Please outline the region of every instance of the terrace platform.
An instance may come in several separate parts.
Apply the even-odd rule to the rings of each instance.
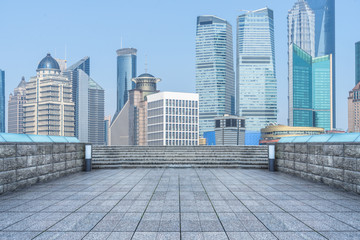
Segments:
[[[45,183],[41,183],[15,192],[0,195],[0,239],[69,239],[73,240],[80,239],[176,239],[189,240],[202,239],[206,240],[239,239],[289,239],[293,240],[300,239],[360,239],[360,195],[346,192],[279,172],[272,173],[259,169],[191,168],[138,168],[134,169],[106,169],[96,170],[89,173],[80,172]]]

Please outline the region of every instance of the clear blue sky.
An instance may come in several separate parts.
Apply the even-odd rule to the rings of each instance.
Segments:
[[[68,66],[86,56],[91,56],[91,76],[106,90],[106,115],[113,115],[116,108],[116,50],[121,47],[121,39],[123,39],[123,47],[134,47],[138,49],[138,74],[144,72],[145,67],[144,62],[147,55],[149,72],[162,79],[159,90],[195,92],[195,41],[196,17],[200,15],[216,15],[229,21],[233,25],[234,41],[236,18],[242,9],[255,10],[267,6],[275,11],[275,33],[278,88],[278,105],[279,109],[278,122],[286,124],[288,108],[287,97],[287,12],[293,5],[296,0],[255,0],[247,1],[223,0],[184,0],[180,1],[168,0],[65,0],[59,1],[29,0],[2,0],[0,4],[0,69],[6,70],[6,95],[10,94],[24,75],[26,80],[35,75],[38,62],[49,52],[57,58],[64,58],[66,45]],[[337,112],[338,128],[347,129],[347,100],[348,92],[354,85],[354,43],[360,40],[360,0],[338,0],[336,4],[337,100],[338,111]]]

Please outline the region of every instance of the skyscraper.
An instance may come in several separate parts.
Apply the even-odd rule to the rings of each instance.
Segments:
[[[332,114],[333,110],[332,81],[332,55],[327,55],[320,57],[314,58],[295,44],[291,44],[289,50],[289,125],[296,127],[318,127],[323,128],[326,130],[332,130],[334,126],[333,116]]]
[[[61,75],[60,67],[56,60],[48,53],[47,56],[40,61],[37,70],[37,76],[30,79],[26,86],[26,102],[24,105],[24,133],[29,134],[64,136],[74,136],[74,104],[72,101],[72,90],[70,81],[65,76]]]
[[[349,92],[348,103],[348,132],[360,132],[360,82],[356,84],[356,86]]]
[[[228,22],[215,16],[199,16],[197,19],[196,42],[196,91],[199,95],[200,133],[201,138],[203,133],[209,131],[214,131],[214,118],[226,114],[230,114],[235,112],[235,85],[233,63],[233,50],[232,27]]]
[[[128,99],[128,91],[135,88],[135,83],[131,80],[136,77],[137,55],[137,50],[133,48],[123,48],[118,50],[117,51],[117,110],[115,116],[119,113],[125,104]]]
[[[22,79],[19,84],[14,90],[14,94],[10,93],[8,104],[8,133],[15,133],[20,134],[24,133],[23,124],[24,119],[23,118],[24,113],[23,108],[23,106],[26,102],[26,82],[24,77],[22,77]]]
[[[355,44],[355,72],[356,72],[355,74],[356,84],[360,82],[360,41]]]
[[[104,126],[103,122],[104,116],[104,89],[89,76],[90,72],[90,57],[85,57],[65,70],[64,75],[66,76],[71,80],[73,91],[72,99],[75,104],[75,136],[82,142],[88,142],[94,144],[104,144]]]
[[[288,46],[293,43],[300,47],[303,50],[309,54],[313,57],[315,57],[315,14],[308,4],[305,0],[300,0],[295,3],[293,7],[288,13]]]
[[[0,132],[5,132],[5,71],[4,71],[0,69]]]
[[[255,131],[259,131],[270,123],[277,122],[277,84],[275,66],[274,24],[273,10],[266,8],[254,11],[251,11],[241,15],[237,19],[237,49],[236,64],[237,76],[236,83],[237,115],[246,117],[247,130]]]

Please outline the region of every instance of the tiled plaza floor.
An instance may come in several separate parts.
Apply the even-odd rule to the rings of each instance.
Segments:
[[[226,169],[133,169],[97,170],[90,173],[79,173],[50,182],[36,185],[16,192],[0,196],[0,239],[75,239],[181,239],[185,240],[204,239],[208,240],[237,239],[289,239],[293,240],[302,239],[360,239],[360,196],[331,188],[324,185],[310,182],[289,175],[261,170]]]

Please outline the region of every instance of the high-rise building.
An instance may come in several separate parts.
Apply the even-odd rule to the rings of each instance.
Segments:
[[[128,91],[135,88],[135,83],[131,80],[136,77],[137,57],[137,49],[131,48],[123,48],[116,51],[117,53],[117,110],[115,116],[119,113],[127,101],[128,99]]]
[[[245,119],[244,117],[240,117],[228,115],[223,115],[225,116],[215,118],[215,131],[216,145],[235,146],[241,145],[245,145]]]
[[[289,50],[289,125],[296,127],[318,127],[323,128],[326,130],[331,130],[334,128],[333,113],[332,78],[332,55],[327,55],[320,57],[314,58],[295,44],[291,44]]]
[[[135,89],[129,91],[129,99],[121,110],[116,116],[111,123],[109,131],[110,133],[110,145],[137,145],[142,146],[147,145],[147,97],[151,94],[159,92],[157,89],[157,83],[161,81],[161,79],[157,78],[150,74],[145,73],[132,80],[135,84]]]
[[[274,21],[273,11],[267,7],[256,11],[251,11],[241,15],[237,19],[237,59],[236,63],[237,75],[236,83],[237,115],[246,117],[247,130],[258,131],[270,123],[277,122],[277,83],[275,67]]]
[[[4,71],[0,69],[0,132],[5,132],[5,71]]]
[[[315,13],[310,7],[306,0],[298,0],[294,5],[292,9],[288,11],[288,46],[293,43],[300,47],[302,49],[313,57],[315,57]]]
[[[147,99],[148,103],[147,114],[147,142],[149,146],[190,146],[199,145],[199,110],[198,112],[199,104],[199,95],[193,93],[171,92],[160,92],[154,94],[148,95]]]
[[[23,106],[26,102],[26,82],[24,77],[22,77],[22,79],[18,85],[14,90],[14,94],[10,93],[8,104],[8,133],[15,133],[20,134],[24,133],[23,124],[24,119],[23,118]]]
[[[90,57],[85,57],[68,68],[66,70],[63,74],[68,77],[71,81],[73,92],[72,98],[75,105],[75,136],[82,142],[88,142],[94,144],[104,144],[104,127],[103,123],[104,115],[104,89],[90,77]]]
[[[26,102],[24,105],[24,133],[29,134],[45,135],[64,136],[74,136],[74,104],[72,101],[72,89],[70,81],[65,76],[61,75],[59,64],[49,53],[47,56],[40,61],[37,70],[37,77],[32,77],[26,85]]]
[[[348,132],[360,132],[360,82],[356,84],[356,86],[349,92],[348,103]]]
[[[109,130],[111,122],[111,116],[109,115],[110,116],[105,116],[104,119],[104,145],[109,145]]]
[[[235,84],[233,64],[233,47],[232,26],[226,21],[215,16],[199,16],[197,19],[196,42],[196,91],[199,95],[200,131],[200,137],[205,132],[210,131],[214,131],[214,118],[226,114],[230,114],[235,112]]]
[[[65,59],[60,59],[56,58],[54,59],[58,62],[60,69],[61,73],[62,72],[66,71],[67,67],[67,60]]]
[[[355,74],[356,84],[360,82],[360,41],[355,44],[355,72],[356,72]]]
[[[327,55],[332,55],[332,101],[332,111],[333,127],[336,127],[336,89],[335,66],[335,0],[298,0],[293,9],[289,11],[288,21],[289,47],[291,43],[293,43],[299,46],[303,50],[310,54],[313,57],[319,57]]]

